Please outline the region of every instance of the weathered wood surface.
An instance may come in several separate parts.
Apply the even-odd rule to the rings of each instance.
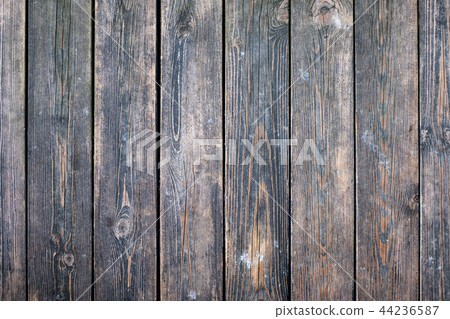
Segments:
[[[421,300],[450,300],[450,283],[449,198],[450,194],[449,181],[450,137],[450,106],[449,102],[450,88],[449,38],[450,34],[450,5],[449,1],[428,0],[419,2],[420,22],[420,97],[421,105],[420,122],[421,178],[421,238],[422,246],[420,262],[421,268]]]
[[[95,192],[94,198],[95,208],[95,232],[94,245],[95,277],[96,281],[94,299],[99,300],[157,300],[156,220],[157,216],[156,197],[156,156],[154,152],[146,152],[152,145],[151,137],[156,128],[156,86],[155,82],[156,38],[156,1],[131,1],[97,0],[95,15],[98,25],[95,34],[95,150],[94,162]]]
[[[91,37],[91,21],[73,1],[60,1],[46,0],[38,3],[28,1],[28,46],[29,50],[28,73],[28,250],[28,299],[33,300],[75,300],[91,282],[92,194],[91,176],[92,138],[91,118],[92,114]],[[87,0],[78,2],[87,8],[91,8],[91,2]],[[90,299],[89,292],[82,299]]]
[[[225,288],[227,300],[284,300],[289,298],[289,198],[289,172],[287,163],[282,162],[282,148],[270,144],[272,139],[287,139],[289,135],[289,95],[284,93],[289,84],[289,1],[272,1],[262,0],[254,1],[226,0],[226,7],[226,67],[225,71],[226,83],[225,111],[226,125],[225,205],[226,223],[226,275]]]
[[[321,2],[296,0],[291,2],[291,41],[292,59],[291,70],[294,83],[292,87],[292,131],[291,138],[297,140],[297,146],[293,146],[291,161],[291,208],[293,220],[291,222],[291,238],[292,300],[352,300],[354,283],[352,278],[354,271],[354,119],[353,92],[353,32],[351,27],[353,22],[353,4],[351,0]],[[320,153],[320,158],[315,156],[308,139]],[[300,156],[308,153],[309,158]]]
[[[358,288],[357,299],[362,300],[413,300],[419,299],[419,195],[418,118],[417,3],[413,1],[396,1],[380,0],[355,24],[356,98],[357,148],[356,152],[357,168],[357,280],[369,294]],[[355,1],[355,20],[374,2],[370,0]]]
[[[25,29],[25,0],[20,1],[2,1],[0,15],[0,218],[1,222],[0,245],[0,300],[26,300],[26,247],[25,176]]]
[[[286,300],[450,300],[449,182],[448,153],[450,142],[449,83],[449,55],[450,5],[448,0],[403,1],[399,0],[209,0],[65,0],[19,1],[2,0],[0,8],[0,300]]]
[[[166,0],[162,2],[161,31],[162,55],[161,66],[161,84],[164,89],[161,96],[161,206],[161,300],[223,300],[223,240],[222,161],[218,160],[208,160],[213,154],[222,154],[222,0]]]

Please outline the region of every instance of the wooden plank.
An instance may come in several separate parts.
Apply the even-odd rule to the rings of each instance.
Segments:
[[[361,300],[373,299],[380,300],[417,300],[419,289],[419,230],[418,121],[417,1],[380,0],[364,14],[374,2],[370,0],[356,1],[355,19],[362,18],[355,24],[356,66],[357,156],[357,280],[369,294],[359,289],[357,298]]]
[[[163,142],[161,153],[162,163],[169,162],[161,168],[161,300],[223,300],[223,219],[222,184],[223,174],[221,161],[208,160],[208,156],[222,153],[222,0],[164,0],[162,4],[162,86],[166,92],[162,92],[161,101],[161,131]]]
[[[0,217],[1,221],[0,246],[0,300],[26,300],[26,262],[25,195],[25,60],[25,0],[20,1],[2,1],[0,12]]]
[[[354,145],[353,60],[353,33],[351,27],[353,23],[353,0],[340,0],[329,2],[296,0],[291,3],[292,20],[291,29],[292,52],[297,52],[292,58],[291,70],[293,79],[292,94],[292,107],[291,138],[297,140],[297,146],[293,148],[291,159],[291,207],[293,220],[291,224],[291,238],[292,300],[353,300],[354,246]],[[313,147],[318,149],[320,156],[314,156]],[[306,150],[309,157],[301,157]]]
[[[449,180],[450,138],[450,111],[449,107],[450,83],[449,43],[450,29],[450,1],[426,0],[420,2],[420,59],[421,71],[420,75],[421,127],[421,222],[421,296],[421,300],[450,300],[450,266],[449,217],[449,199],[450,195]]]
[[[285,300],[289,298],[289,207],[289,171],[287,163],[287,154],[284,154],[285,163],[283,163],[283,149],[270,142],[274,139],[287,139],[289,135],[289,95],[284,93],[289,84],[289,0],[277,1],[259,0],[255,1],[227,0],[226,5],[226,147],[225,213],[226,217],[226,300]]]
[[[29,2],[28,13],[29,23],[28,144],[28,296],[29,300],[74,300],[90,285],[92,277],[91,243],[92,229],[92,185],[91,181],[92,133],[91,121],[92,109],[91,30],[91,21],[74,1],[60,1],[46,0],[38,3]],[[87,0],[80,0],[79,3],[86,8],[91,8],[91,2]],[[90,294],[86,293],[82,299],[90,300]]]
[[[94,160],[95,192],[94,196],[95,222],[94,251],[96,285],[94,299],[99,300],[153,300],[157,299],[156,290],[157,269],[156,260],[156,188],[155,153],[145,151],[152,143],[147,140],[156,129],[155,107],[156,95],[155,75],[156,45],[156,1],[96,0],[96,19],[98,23],[95,34],[95,153]]]

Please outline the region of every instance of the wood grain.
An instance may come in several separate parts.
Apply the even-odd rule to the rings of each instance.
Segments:
[[[292,15],[291,24],[292,60],[291,69],[293,81],[297,81],[292,87],[292,106],[291,138],[297,140],[297,146],[293,148],[291,159],[291,203],[292,215],[291,230],[292,246],[291,250],[292,288],[292,300],[353,300],[354,246],[354,142],[353,69],[353,33],[351,27],[353,23],[353,1],[291,1]],[[309,149],[310,159],[298,160],[303,148],[308,149],[307,139],[311,139],[321,155],[321,159],[315,157]]]
[[[449,44],[450,28],[450,1],[427,0],[419,2],[420,22],[420,93],[421,111],[420,115],[421,185],[421,257],[420,261],[421,273],[421,300],[450,300],[450,281],[449,198],[450,194],[449,181],[450,135],[450,112],[449,108],[450,82]]]
[[[285,300],[289,298],[289,218],[287,214],[289,210],[289,172],[288,165],[282,161],[282,148],[271,144],[272,139],[287,139],[289,135],[289,95],[284,93],[289,84],[289,1],[274,1],[260,0],[254,1],[226,0],[226,9],[226,179],[225,202],[226,224],[226,277],[225,288],[227,300]],[[253,145],[257,152],[252,153],[247,149]]]
[[[26,245],[25,178],[25,29],[25,1],[2,1],[0,5],[0,223],[0,300],[26,300]]]
[[[59,1],[45,0],[38,3],[28,2],[29,31],[28,124],[28,296],[29,300],[74,300],[91,284],[92,192],[92,150],[92,131],[91,122],[92,110],[91,33],[91,21],[73,0]],[[87,0],[79,0],[80,4],[87,8],[91,8],[91,2]],[[82,298],[89,300],[91,295],[87,293]]]
[[[156,127],[155,106],[156,96],[155,71],[156,49],[156,1],[112,0],[96,0],[96,12],[97,25],[95,35],[95,155],[94,159],[95,175],[95,237],[94,241],[95,277],[96,283],[94,296],[96,300],[153,300],[157,299],[156,290],[157,271],[156,256],[156,175],[155,152],[147,152],[152,143],[148,141]]]
[[[358,300],[368,300],[372,297],[378,300],[417,300],[419,296],[418,268],[419,264],[419,223],[418,102],[417,2],[413,1],[394,1],[380,0],[355,24],[356,66],[357,157],[357,280],[370,295],[358,288]],[[374,2],[369,0],[355,1],[355,20]]]
[[[223,166],[221,160],[208,160],[208,156],[216,154],[222,155],[222,0],[164,0],[162,4],[162,40],[161,83],[166,92],[162,92],[161,101],[161,132],[163,141],[161,149],[162,164],[169,160],[161,169],[161,300],[223,300],[223,208],[222,193]]]

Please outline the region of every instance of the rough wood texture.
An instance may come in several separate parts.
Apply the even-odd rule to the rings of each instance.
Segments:
[[[96,285],[94,299],[99,300],[153,300],[157,298],[156,293],[156,189],[155,152],[147,152],[151,148],[152,142],[148,140],[155,131],[155,94],[156,18],[155,1],[111,0],[96,0],[96,19],[98,23],[95,34],[95,156],[94,160],[95,172],[95,230],[94,249]]]
[[[162,92],[161,101],[161,132],[163,141],[161,151],[162,162],[169,161],[161,170],[161,300],[223,300],[223,240],[222,161],[208,160],[208,156],[216,154],[222,155],[222,0],[164,0],[162,4],[162,86],[168,93]],[[202,141],[198,139],[216,139],[216,141]]]
[[[60,1],[46,0],[38,3],[28,2],[29,31],[28,138],[28,296],[29,300],[74,300],[91,284],[92,192],[91,178],[92,174],[91,129],[92,84],[91,67],[91,21],[72,0]],[[91,2],[87,0],[78,2],[87,8],[91,8]],[[90,293],[84,295],[83,299],[90,299]]]
[[[225,199],[226,225],[226,300],[285,300],[289,298],[289,215],[289,199],[287,154],[281,154],[285,149],[271,144],[271,139],[287,139],[289,135],[289,95],[284,93],[289,84],[289,1],[275,1],[259,0],[255,1],[227,0],[226,5],[226,184]],[[250,153],[249,148],[255,151]]]
[[[420,73],[421,129],[421,201],[422,231],[421,235],[422,247],[420,263],[421,267],[421,300],[450,300],[450,283],[449,198],[450,194],[449,181],[450,135],[450,106],[449,102],[450,88],[449,38],[450,34],[450,1],[425,0],[420,2],[420,55],[421,75]]]
[[[357,134],[357,280],[372,297],[378,300],[418,300],[419,232],[418,118],[417,8],[415,1],[387,0],[380,0],[356,24],[356,88]],[[355,20],[374,2],[370,0],[355,1]],[[372,299],[364,291],[358,289],[358,300]]]
[[[0,300],[26,300],[26,276],[25,271],[26,265],[25,192],[25,60],[25,0],[18,1],[2,1],[0,5],[0,223]]]
[[[297,146],[293,148],[291,160],[291,207],[293,220],[291,224],[291,238],[292,300],[352,300],[354,283],[349,274],[353,277],[354,252],[354,141],[353,72],[353,33],[351,28],[353,21],[353,4],[351,0],[323,1],[316,0],[304,1],[297,0],[291,2],[292,14],[291,24],[292,60],[291,70],[294,83],[292,89],[292,138],[297,140]],[[311,139],[322,157],[317,159],[305,140]],[[309,158],[298,158],[303,150],[308,151]]]

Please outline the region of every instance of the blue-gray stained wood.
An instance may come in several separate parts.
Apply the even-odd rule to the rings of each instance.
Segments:
[[[431,0],[419,1],[420,23],[420,134],[421,196],[421,251],[420,258],[421,280],[421,300],[450,300],[450,268],[449,213],[449,201],[450,191],[449,184],[450,134],[450,82],[449,42],[450,30],[450,5],[449,1]]]
[[[297,142],[291,151],[291,295],[291,300],[353,300],[354,290],[354,165],[353,40],[353,1],[342,0],[329,2],[294,0],[291,4],[291,48],[292,52],[291,67],[293,85],[291,89],[292,94],[291,107],[291,138]]]
[[[156,172],[156,154],[152,150],[156,126],[156,1],[106,0],[96,0],[95,56],[94,171],[94,216],[95,228],[94,237],[95,283],[94,300],[157,300],[157,276],[156,225],[157,217],[156,194],[157,177]]]
[[[44,0],[38,2],[28,1],[28,120],[27,127],[28,143],[27,147],[28,169],[27,175],[28,193],[28,279],[28,300],[76,300],[91,283],[92,275],[92,127],[92,66],[91,61],[92,35],[91,20],[73,0],[58,1]],[[93,4],[88,0],[76,0],[80,5],[90,10]],[[82,300],[90,300],[91,293],[83,294]]]
[[[356,126],[356,149],[357,173],[356,198],[357,204],[356,263],[357,299],[363,300],[419,300],[419,188],[418,109],[418,73],[417,1],[381,0],[374,2],[370,0],[355,1],[355,26]]]
[[[222,136],[223,107],[222,96],[222,53],[222,0],[163,0],[161,4],[161,84],[163,89],[161,93],[161,185],[160,192],[161,236],[161,300],[223,300],[223,193]],[[207,160],[216,154],[219,160]]]
[[[25,200],[26,193],[25,168],[25,61],[25,11],[26,2],[22,0],[1,2],[0,7],[0,139],[0,255],[0,300],[26,300],[26,223]]]
[[[260,0],[256,1],[234,0],[225,0],[225,141],[226,145],[225,176],[226,267],[225,290],[227,300],[285,300],[289,299],[289,166],[281,160],[287,157],[286,150],[272,144],[271,139],[284,140],[289,138],[289,95],[285,92],[289,85],[289,1]]]
[[[450,120],[449,57],[450,4],[448,0],[162,0],[40,0],[0,0],[0,300],[388,300],[450,300],[449,179]]]

